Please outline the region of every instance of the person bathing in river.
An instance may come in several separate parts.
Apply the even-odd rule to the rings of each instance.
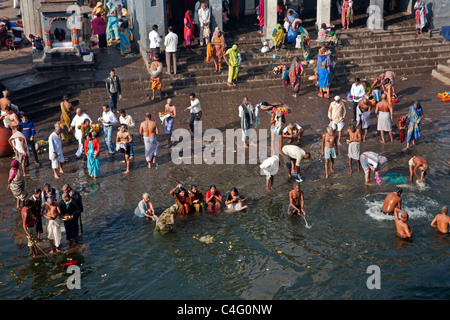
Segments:
[[[242,210],[247,208],[247,205],[243,204],[246,200],[243,196],[239,194],[238,190],[237,190],[234,186],[228,194],[225,200],[225,205],[226,205],[228,209],[236,211]]]
[[[441,211],[442,213],[441,214],[437,214],[433,220],[430,225],[433,227],[437,227],[438,231],[445,234],[449,233],[450,219],[448,215],[448,208],[447,206],[443,206]]]
[[[289,200],[290,202],[289,207],[287,213],[290,216],[297,215],[306,214],[303,208],[304,206],[304,196],[303,192],[300,188],[300,183],[296,182],[294,185],[293,189],[289,192]]]
[[[174,196],[176,203],[179,207],[178,215],[179,214],[184,214],[182,215],[189,214],[191,211],[191,204],[189,195],[187,190],[180,184],[178,184],[175,188],[170,191],[170,195]]]
[[[221,211],[221,204],[223,200],[220,191],[218,190],[217,189],[215,185],[212,185],[208,191],[206,193],[206,199],[207,211],[209,212],[213,212],[217,213]]]
[[[142,196],[142,200],[139,203],[134,213],[139,217],[145,217],[151,219],[154,221],[158,220],[157,219],[157,215],[156,217],[155,212],[152,202],[150,201],[150,197],[148,193],[144,193]]]
[[[404,239],[408,239],[412,237],[412,231],[413,231],[411,227],[407,225],[408,215],[408,214],[400,209],[396,208],[394,209],[394,213],[395,225],[397,230],[397,234],[400,238]]]
[[[191,206],[191,210],[194,212],[202,212],[206,209],[205,208],[203,201],[204,201],[204,196],[202,192],[198,190],[197,186],[192,184],[190,192],[189,190],[189,194]]]
[[[382,207],[381,210],[384,214],[391,215],[393,215],[396,208],[401,209],[401,205],[402,201],[401,196],[402,192],[402,188],[396,188],[398,189],[394,192],[387,194]]]

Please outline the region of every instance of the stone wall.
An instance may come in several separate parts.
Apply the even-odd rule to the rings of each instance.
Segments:
[[[429,13],[429,17],[431,20],[431,28],[435,29],[440,30],[442,26],[450,26],[450,0],[429,0],[427,5]]]

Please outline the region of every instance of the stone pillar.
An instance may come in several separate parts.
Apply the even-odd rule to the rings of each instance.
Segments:
[[[73,46],[77,51],[80,51],[79,40],[79,38],[78,29],[74,28],[72,29],[71,30],[71,38]]]
[[[46,52],[50,52],[51,50],[51,45],[50,30],[48,29],[49,30],[44,30],[44,34],[43,38],[44,42],[44,51]]]
[[[149,39],[149,34],[152,30],[153,25],[158,25],[158,34],[165,36],[167,32],[166,9],[165,0],[152,0],[150,1],[143,1],[145,15],[144,16],[145,20],[138,23],[145,23],[144,34],[141,35],[141,40],[144,45],[145,43],[146,49],[149,49],[150,42]]]
[[[245,9],[244,14],[247,15],[255,14],[255,7],[256,9],[255,1],[253,0],[245,0]]]
[[[265,0],[264,3],[264,28],[263,32],[267,39],[271,39],[272,33],[277,24],[277,0]]]
[[[316,28],[319,28],[322,23],[329,25],[330,23],[331,4],[331,0],[317,0],[317,13],[316,24]]]
[[[367,20],[367,25],[368,29],[373,30],[383,30],[384,28],[383,10],[384,6],[384,0],[370,0],[370,4],[366,12],[370,15],[369,16]]]
[[[209,3],[211,11],[211,34],[213,33],[216,27],[219,27],[222,31],[223,29],[223,20],[222,11],[223,9],[222,4],[222,0],[210,0]]]

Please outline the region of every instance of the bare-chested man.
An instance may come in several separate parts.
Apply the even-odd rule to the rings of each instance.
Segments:
[[[372,106],[372,104],[369,99],[368,100],[365,96],[361,101],[358,102],[357,109],[357,126],[359,126],[361,130],[361,133],[364,129],[364,134],[361,141],[365,142],[369,127],[370,127],[370,118]]]
[[[395,208],[394,212],[394,216],[395,224],[397,230],[397,234],[400,238],[405,239],[411,238],[413,229],[406,223],[408,219],[408,214],[400,209],[396,208]]]
[[[126,130],[126,125],[121,123],[120,128],[120,129],[116,136],[116,144],[120,150],[120,152],[124,154],[124,160],[126,164],[126,171],[122,172],[127,175],[129,172],[130,157],[131,147],[130,145],[133,140],[132,136],[129,131]]]
[[[328,178],[328,164],[330,161],[330,172],[332,173],[334,172],[333,168],[334,160],[338,155],[337,140],[337,138],[332,127],[328,125],[327,130],[327,132],[323,135],[322,140],[322,156],[324,156],[325,160],[325,168],[326,178]]]
[[[289,216],[297,215],[306,214],[303,208],[304,206],[304,196],[303,192],[300,188],[300,184],[298,182],[294,184],[294,188],[289,193],[289,199],[290,203],[289,205],[288,212],[287,212]]]
[[[5,111],[6,107],[11,107],[12,104],[10,99],[10,95],[8,91],[6,90],[1,93],[3,93],[3,97],[0,99],[0,103],[1,111]]]
[[[374,102],[378,102],[382,99],[381,98],[382,81],[384,78],[384,72],[377,77],[375,79],[372,85],[371,86],[373,98],[376,101]]]
[[[60,214],[60,210],[59,205],[57,201],[51,197],[48,197],[45,203],[43,204],[42,211],[47,211],[43,216],[49,220],[47,228],[47,236],[50,241],[51,251],[50,250],[51,255],[55,251],[59,253],[60,252],[59,248],[61,240],[61,223],[59,219]]]
[[[348,145],[348,150],[349,166],[350,170],[349,174],[352,174],[352,159],[356,160],[358,168],[358,172],[360,172],[360,160],[359,162],[360,157],[361,131],[355,127],[354,124],[350,124],[348,129],[347,132],[347,137],[346,142]]]
[[[422,183],[427,172],[429,168],[429,165],[427,161],[422,157],[418,156],[414,156],[408,162],[410,174],[410,183],[414,185],[414,175],[416,176],[417,180],[418,183]],[[421,170],[421,174],[420,179],[417,173],[418,168],[419,169]]]
[[[438,231],[445,234],[449,233],[450,218],[448,215],[448,208],[447,206],[443,206],[441,211],[442,213],[441,214],[437,214],[433,220],[430,225],[433,227],[437,227]]]
[[[160,95],[160,98],[162,98],[162,90],[161,92],[162,84],[162,71],[163,66],[161,62],[160,63],[159,55],[155,55],[150,65],[151,75],[151,81],[150,85],[152,90],[152,95],[151,100],[154,100],[156,91],[159,91]]]
[[[402,188],[397,188],[396,192],[388,193],[384,201],[381,211],[385,214],[391,215],[394,214],[394,211],[396,208],[401,209],[401,205],[402,201],[401,196],[402,192]]]
[[[151,113],[146,113],[144,121],[140,123],[139,136],[139,141],[141,144],[143,137],[145,149],[145,157],[148,164],[148,168],[151,168],[152,161],[156,166],[156,160],[158,149],[157,140],[156,136],[159,132],[157,127],[155,121],[151,120]]]
[[[18,125],[20,121],[16,113],[15,114],[15,110],[13,110],[11,106],[7,106],[5,109],[5,113],[1,118],[2,121],[4,118],[8,118],[7,123],[9,123],[7,127],[11,128],[17,126],[19,126]]]
[[[393,109],[392,104],[388,102],[387,97],[388,97],[384,92],[381,97],[381,101],[376,104],[376,108],[375,113],[377,114],[378,118],[377,130],[380,131],[381,139],[381,143],[385,143],[384,134],[385,131],[389,133],[390,139],[393,143],[392,127]]]
[[[172,130],[173,132],[174,119],[176,116],[176,108],[174,104],[173,106],[172,99],[169,98],[165,107],[164,115],[169,115],[169,116],[165,121],[165,134],[166,132],[168,142],[167,147],[170,148],[172,144],[171,142]]]

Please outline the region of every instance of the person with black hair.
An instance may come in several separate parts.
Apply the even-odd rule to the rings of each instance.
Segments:
[[[190,128],[192,133],[194,134],[195,124],[196,121],[200,121],[202,114],[202,110],[199,99],[196,96],[194,92],[192,92],[189,97],[190,101],[190,106],[185,109],[185,111],[189,110],[191,114],[191,119],[190,117],[189,126]]]
[[[247,208],[247,205],[243,204],[246,200],[238,191],[237,188],[233,187],[229,193],[227,195],[225,200],[225,204],[229,210],[238,211],[242,210]]]

